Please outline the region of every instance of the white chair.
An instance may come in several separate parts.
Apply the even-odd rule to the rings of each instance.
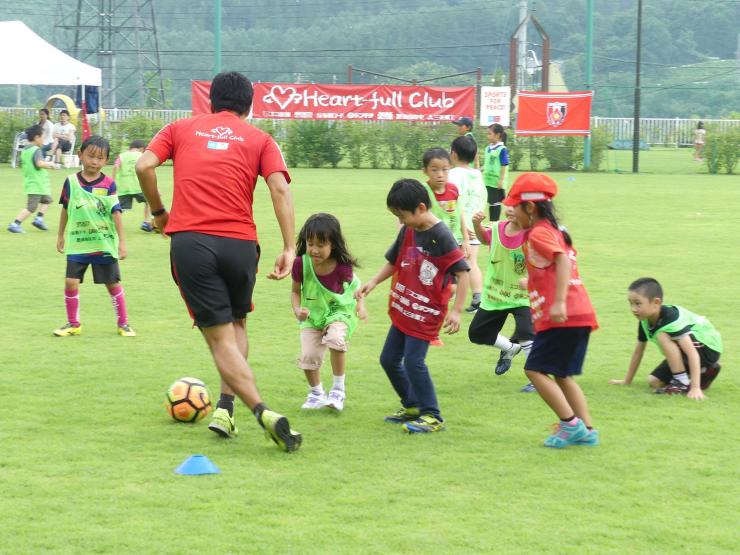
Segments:
[[[11,158],[10,163],[12,168],[18,167],[21,153],[28,144],[25,132],[20,132],[15,135],[14,139],[13,146],[11,153]]]

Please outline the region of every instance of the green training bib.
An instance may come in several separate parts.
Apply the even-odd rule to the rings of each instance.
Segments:
[[[45,168],[38,168],[34,165],[33,160],[35,153],[40,148],[34,145],[22,150],[21,157],[21,163],[23,175],[23,179],[24,191],[26,194],[51,195],[51,187],[48,173]]]
[[[495,221],[492,227],[490,256],[484,282],[483,294],[481,300],[481,308],[491,311],[529,306],[529,298],[528,291],[519,288],[519,281],[527,276],[525,257],[521,246],[514,249],[509,249],[502,244],[499,238],[499,226]]]
[[[660,332],[673,333],[678,332],[690,326],[691,330],[690,332],[696,340],[714,351],[721,353],[723,349],[722,340],[720,335],[707,318],[695,314],[681,307],[674,305],[665,305],[668,306],[674,306],[678,311],[678,318],[651,333],[648,320],[641,320],[640,324],[646,337],[652,342],[660,347],[656,337]]]
[[[430,186],[425,183],[424,185],[428,192],[432,205],[430,208],[432,213],[436,216],[449,228],[458,244],[462,244],[461,217],[460,218],[461,208],[460,198],[447,202],[454,202],[454,209],[451,213],[444,210],[437,200]]]
[[[126,151],[119,154],[120,162],[120,166],[116,174],[116,183],[118,196],[141,193],[140,185],[135,170],[136,161],[142,156],[142,153],[137,151]]]
[[[118,202],[118,195],[103,196],[95,195],[84,190],[75,173],[68,177],[70,185],[70,192],[67,211],[68,215],[68,220],[65,233],[65,254],[88,254],[96,252],[105,252],[118,259],[118,252],[119,238],[116,231],[111,211]]]

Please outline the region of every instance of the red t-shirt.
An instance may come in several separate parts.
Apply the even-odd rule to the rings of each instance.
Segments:
[[[540,220],[529,231],[523,249],[526,259],[528,274],[528,286],[533,324],[536,332],[558,327],[591,327],[593,331],[598,328],[596,316],[585,288],[581,282],[576,261],[576,251],[565,243],[562,233],[545,220]],[[571,273],[569,281],[566,300],[567,321],[556,323],[550,320],[550,312],[556,293],[556,266],[554,262],[555,256],[560,253],[567,255],[571,263]]]
[[[432,190],[439,206],[446,212],[451,213],[455,212],[459,196],[459,190],[455,184],[447,182],[444,191],[440,193]]]
[[[207,234],[255,241],[257,237],[252,208],[254,187],[258,176],[265,178],[276,172],[282,172],[289,183],[290,178],[280,149],[270,135],[250,125],[233,113],[223,111],[218,113],[201,115],[176,121],[164,127],[146,147],[162,162],[172,158],[174,165],[174,189],[172,206],[165,231],[169,234],[184,231],[194,231]]]

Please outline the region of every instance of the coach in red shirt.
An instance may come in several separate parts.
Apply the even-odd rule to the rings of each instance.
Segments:
[[[235,72],[217,74],[212,83],[210,93],[212,113],[179,120],[164,127],[151,142],[136,166],[137,175],[158,227],[171,237],[170,257],[172,273],[192,317],[207,342],[222,379],[221,396],[208,429],[228,438],[237,433],[233,415],[235,394],[252,410],[259,423],[276,443],[287,452],[300,447],[301,435],[291,430],[287,418],[267,408],[261,400],[247,357],[246,315],[251,309],[259,251],[252,207],[254,189],[258,176],[263,176],[269,189],[284,245],[268,278],[281,280],[290,274],[295,254],[294,212],[287,168],[279,148],[270,135],[245,122],[253,100],[253,88],[247,77]],[[165,209],[159,195],[155,168],[172,158],[174,169],[174,189],[171,213]]]

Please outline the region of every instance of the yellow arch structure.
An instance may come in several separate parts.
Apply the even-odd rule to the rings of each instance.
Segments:
[[[44,107],[50,111],[56,102],[61,102],[66,110],[70,113],[70,121],[77,127],[79,127],[79,115],[81,111],[76,105],[74,101],[69,96],[62,94],[56,94],[49,97]],[[100,117],[105,118],[105,111],[100,107]]]

